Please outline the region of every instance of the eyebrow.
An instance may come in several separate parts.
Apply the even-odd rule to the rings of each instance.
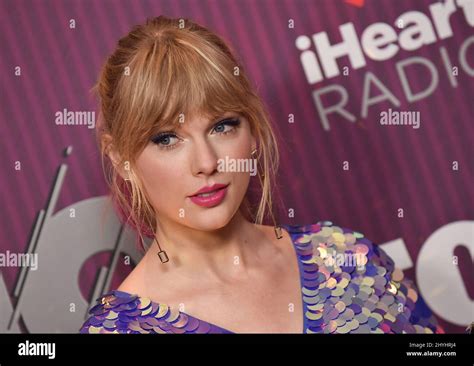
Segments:
[[[207,129],[216,124],[224,120],[232,118],[238,118],[240,115],[237,113],[233,113],[228,115],[227,116],[219,115],[215,117],[211,117],[205,129]],[[164,132],[177,130],[181,128],[184,123],[179,123],[175,124],[171,122],[169,122],[164,125],[161,128],[157,129],[157,132]]]

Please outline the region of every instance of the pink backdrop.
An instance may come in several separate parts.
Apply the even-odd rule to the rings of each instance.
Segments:
[[[462,9],[453,2],[456,9],[450,19],[452,35],[410,51],[402,49],[385,61],[376,61],[364,54],[365,66],[354,68],[347,56],[337,59],[340,75],[312,83],[308,80],[295,43],[299,36],[325,32],[331,44],[342,42],[340,25],[352,23],[359,39],[366,28],[379,21],[394,27],[397,17],[408,11],[421,12],[432,21],[429,6],[436,1],[353,0],[237,1],[79,1],[1,0],[0,42],[3,54],[0,59],[1,91],[0,157],[3,169],[0,192],[3,208],[0,212],[0,251],[26,252],[38,212],[45,207],[59,164],[67,164],[68,168],[54,212],[90,198],[107,194],[93,129],[83,126],[62,126],[55,123],[56,111],[95,111],[96,103],[89,91],[96,79],[101,65],[120,37],[150,16],[188,17],[216,31],[237,50],[272,115],[281,143],[282,161],[279,180],[285,205],[279,216],[281,223],[305,224],[325,220],[360,231],[377,244],[392,244],[393,254],[409,260],[404,273],[419,282],[441,273],[441,290],[456,287],[458,299],[437,297],[427,302],[448,332],[462,332],[466,324],[455,324],[444,308],[467,299],[471,308],[474,295],[472,273],[473,217],[473,78],[474,60],[473,29]],[[426,58],[435,68],[439,80],[430,95],[413,102],[407,100],[396,64],[413,57]],[[335,85],[346,90],[348,98],[345,109],[354,115],[355,123],[336,113],[327,115],[329,129],[325,129],[313,92]],[[70,286],[78,287],[87,303],[99,267],[108,263],[111,253],[101,252],[90,256]],[[370,72],[400,101],[398,107],[387,100],[369,106],[366,116],[362,115],[363,85]],[[420,111],[420,129],[409,126],[388,126],[380,124],[380,112],[390,109],[398,111]],[[433,76],[425,66],[417,65],[406,69],[407,78],[414,92],[425,89]],[[20,272],[19,267],[1,267],[0,285],[7,292],[12,305],[17,301],[13,291]],[[320,97],[325,105],[338,103],[340,93],[327,93]],[[452,258],[437,258],[439,248],[448,248],[457,261],[449,268]],[[424,269],[417,273],[418,257],[424,247],[428,255]],[[116,286],[128,270],[119,266],[110,285]],[[466,240],[450,239],[451,233],[462,232]],[[382,92],[372,83],[371,97]],[[64,158],[63,149],[72,145],[72,153]],[[446,234],[429,239],[439,229]],[[294,217],[287,216],[290,209],[294,209]],[[30,331],[24,318],[24,331]],[[56,302],[60,294],[48,300]],[[312,44],[309,51],[317,52]]]

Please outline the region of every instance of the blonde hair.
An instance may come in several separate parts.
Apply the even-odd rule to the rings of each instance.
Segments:
[[[261,100],[254,91],[243,67],[223,40],[207,29],[187,19],[173,19],[163,16],[147,19],[145,24],[136,26],[124,37],[119,40],[117,47],[107,60],[101,71],[99,79],[93,89],[97,92],[100,100],[99,120],[97,124],[97,137],[101,152],[104,173],[111,190],[112,197],[122,218],[137,231],[143,244],[143,234],[152,238],[156,224],[156,217],[145,190],[133,169],[136,159],[146,146],[156,131],[166,125],[176,126],[182,116],[200,113],[214,119],[227,112],[239,113],[249,121],[251,130],[259,145],[257,159],[261,174],[260,181],[261,194],[258,206],[252,206],[249,189],[242,203],[247,209],[242,213],[249,219],[261,225],[268,211],[272,214],[272,186],[279,164],[277,141],[271,127],[269,114]],[[107,160],[107,168],[104,163],[104,157],[108,155],[112,147],[120,161]],[[123,180],[116,167],[127,167],[129,180]],[[106,134],[111,136],[110,142],[105,139]]]

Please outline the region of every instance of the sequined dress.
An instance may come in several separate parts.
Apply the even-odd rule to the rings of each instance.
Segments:
[[[311,225],[279,225],[289,233],[297,255],[303,304],[303,333],[444,333],[431,312],[422,299],[412,281],[404,277],[402,271],[394,267],[394,262],[383,250],[366,238],[361,233],[335,225],[329,221],[321,221]],[[162,303],[153,302],[148,298],[116,290],[114,290],[101,296],[89,312],[90,316],[80,328],[81,333],[233,333],[228,330],[200,319]]]

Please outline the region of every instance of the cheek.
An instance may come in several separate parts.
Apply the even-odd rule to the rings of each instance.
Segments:
[[[179,190],[180,186],[176,183],[182,181],[182,173],[180,169],[176,169],[176,163],[171,159],[158,159],[151,149],[147,148],[142,154],[137,161],[137,165],[142,181],[154,207],[165,207],[170,205],[173,197],[180,197],[180,193],[182,196],[182,191]],[[162,204],[165,202],[167,203],[166,205]]]
[[[234,184],[235,196],[234,198],[239,201],[243,199],[248,188],[250,177],[249,173],[230,173],[234,175],[232,180]]]
[[[250,172],[246,171],[230,171],[223,173],[226,177],[225,181],[229,181],[233,184],[232,195],[233,200],[241,201],[246,194],[251,179]],[[249,154],[248,149],[239,152],[235,150],[233,155],[229,154],[229,158],[240,159],[248,159]],[[230,167],[226,167],[230,170],[233,169]],[[225,165],[223,169],[226,169]]]
[[[219,144],[218,150],[218,156],[223,157],[227,156],[230,158],[250,158],[250,155],[252,147],[252,137],[250,131],[246,128],[242,127],[242,130],[238,132],[238,135],[232,137],[226,140],[224,140],[222,144]]]
[[[221,151],[220,157],[227,156],[232,159],[251,159],[252,137],[249,128],[243,128],[240,135],[225,147],[225,151]],[[234,186],[233,188],[234,194],[234,199],[239,200],[243,199],[248,187],[251,177],[249,172],[227,172]]]

